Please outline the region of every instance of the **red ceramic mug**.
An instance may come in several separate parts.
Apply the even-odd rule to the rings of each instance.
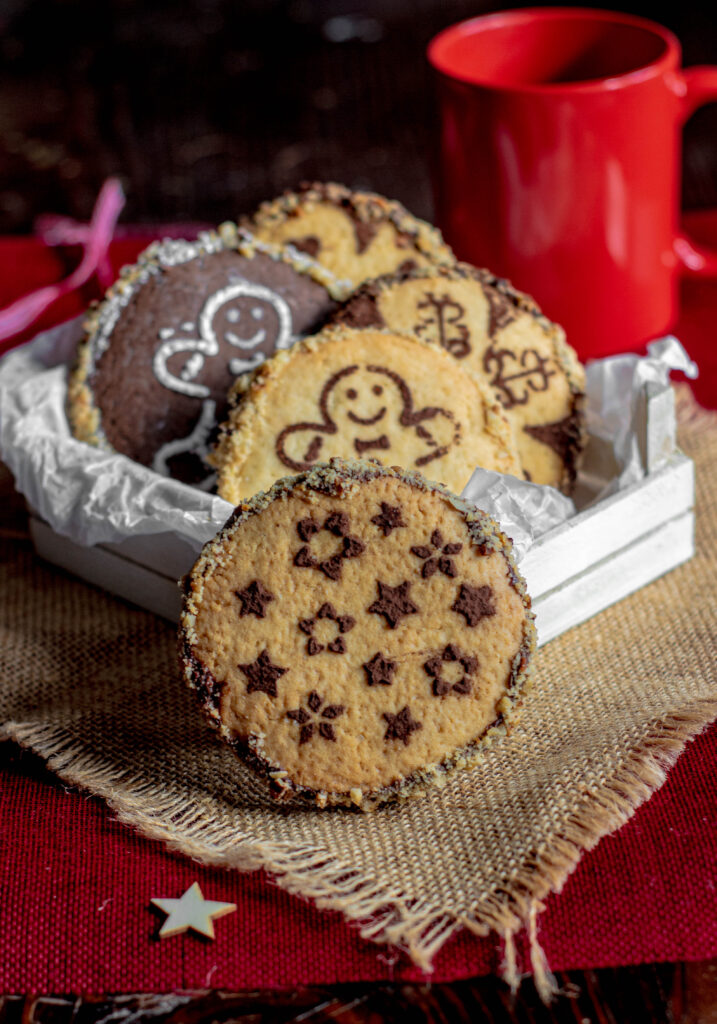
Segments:
[[[440,137],[436,171],[437,222],[459,257],[510,279],[515,286],[532,294],[549,317],[561,323],[583,359],[639,348],[645,341],[670,331],[677,318],[677,283],[681,272],[717,276],[717,256],[689,241],[679,228],[681,126],[698,105],[717,99],[717,66],[680,70],[681,45],[669,30],[642,18],[599,10],[547,7],[508,11],[478,17],[446,29],[432,40],[427,53],[438,79]]]

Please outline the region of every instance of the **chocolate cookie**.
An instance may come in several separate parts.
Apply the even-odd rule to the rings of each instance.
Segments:
[[[394,270],[441,263],[454,263],[455,257],[437,229],[413,216],[399,203],[372,193],[354,192],[336,183],[303,184],[296,192],[288,192],[279,198],[261,205],[254,215],[246,219],[245,224],[260,240],[289,245],[308,254],[346,282],[349,290],[353,290],[360,282]]]
[[[152,245],[109,291],[103,302],[91,310],[68,389],[68,415],[74,435],[81,440],[119,452],[159,472],[205,488],[212,478],[203,458],[211,434],[226,413],[227,392],[236,376],[258,366],[266,357],[291,345],[297,338],[318,329],[335,307],[336,283],[328,272],[307,258],[257,243],[228,223],[215,232],[204,233],[196,242],[166,240]]]
[[[438,343],[465,366],[482,375],[494,388],[514,428],[525,476],[533,482],[552,485],[569,491],[574,481],[579,457],[585,441],[583,421],[584,371],[574,351],[566,342],[562,329],[545,318],[533,300],[488,272],[463,263],[450,267],[424,268],[383,277],[363,285],[338,311],[333,321],[352,327],[377,327],[410,332],[418,337]]]
[[[474,764],[484,747],[501,734],[524,694],[535,640],[530,601],[512,558],[510,542],[491,519],[419,475],[364,462],[336,460],[281,482],[237,508],[220,534],[206,546],[186,580],[179,645],[184,676],[224,740],[264,779],[276,799],[305,801],[320,806],[355,804],[365,809],[444,781],[447,772]]]
[[[437,346],[394,332],[373,329],[355,330],[338,327],[302,341],[287,352],[277,354],[250,377],[236,382],[228,421],[221,429],[218,445],[210,460],[219,469],[218,494],[234,504],[268,487],[287,472],[298,473],[332,457],[366,457],[420,471],[460,492],[477,465],[518,475],[522,474],[510,426],[491,389]]]

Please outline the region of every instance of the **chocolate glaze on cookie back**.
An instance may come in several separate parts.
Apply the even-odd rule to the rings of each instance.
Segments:
[[[226,415],[228,390],[237,376],[252,369],[277,350],[288,348],[297,338],[317,330],[336,306],[321,275],[310,274],[296,259],[260,249],[238,234],[235,245],[225,245],[212,235],[211,244],[166,242],[150,251],[151,256],[131,271],[125,288],[109,298],[97,314],[83,366],[85,395],[97,413],[95,438],[75,429],[76,436],[100,443],[166,475],[201,485],[209,476],[202,457],[218,423]],[[73,425],[82,427],[77,400],[79,389],[76,379]]]

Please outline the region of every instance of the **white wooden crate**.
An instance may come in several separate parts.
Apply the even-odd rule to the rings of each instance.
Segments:
[[[519,564],[532,596],[540,645],[547,642],[689,559],[694,553],[694,463],[676,449],[673,393],[671,387],[650,385],[646,386],[638,437],[645,478],[589,507],[536,541]],[[44,558],[78,576],[173,622],[178,620],[181,601],[177,580],[192,567],[196,554],[188,543],[171,532],[85,548],[58,534],[37,516],[31,514],[30,528],[37,552]],[[596,438],[591,438],[576,498],[583,507],[615,471],[611,448]]]

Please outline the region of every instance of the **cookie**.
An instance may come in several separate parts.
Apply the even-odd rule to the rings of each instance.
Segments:
[[[332,457],[366,457],[420,471],[460,493],[477,465],[520,476],[521,470],[510,426],[491,389],[438,347],[410,336],[376,329],[354,330],[338,327],[302,341],[287,352],[277,354],[250,377],[235,384],[228,421],[221,430],[217,447],[210,460],[218,469],[218,493],[233,504],[271,486],[275,480],[290,472],[298,473]]]
[[[354,192],[336,183],[303,184],[296,192],[288,192],[279,198],[261,205],[254,215],[246,219],[245,224],[259,239],[273,243],[288,244],[310,255],[347,284],[347,289],[352,290],[364,280],[397,270],[439,263],[453,263],[455,257],[436,228],[412,216],[400,203],[372,193]]]
[[[355,804],[366,809],[444,781],[448,772],[475,763],[482,749],[503,733],[525,691],[536,638],[529,601],[512,556],[510,543],[492,519],[419,475],[360,461],[337,460],[276,483],[271,490],[238,507],[220,534],[206,546],[187,579],[179,634],[182,670],[210,721],[241,758],[259,774],[275,797],[326,806]]]
[[[91,311],[68,389],[68,417],[76,438],[123,454],[159,472],[206,488],[211,482],[210,471],[203,460],[209,438],[226,413],[227,392],[236,376],[254,368],[275,351],[286,348],[298,337],[317,330],[335,308],[336,283],[328,272],[307,258],[258,243],[228,223],[215,232],[203,233],[197,242],[168,240],[153,244],[108,292],[103,302]]]
[[[515,431],[516,439],[526,477],[536,483],[549,484],[569,491],[574,483],[580,454],[585,442],[583,411],[585,383],[584,371],[561,328],[544,317],[535,302],[488,272],[463,263],[450,267],[424,268],[383,277],[363,285],[337,312],[333,321],[352,327],[376,327],[411,332],[418,337],[438,343],[462,364],[481,375],[494,387]]]

